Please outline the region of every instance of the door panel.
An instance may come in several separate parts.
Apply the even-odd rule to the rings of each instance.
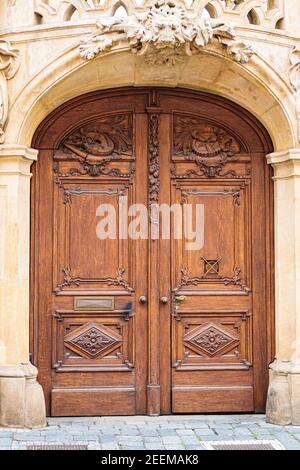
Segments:
[[[164,99],[164,106],[173,108],[170,114],[170,203],[182,206],[182,230],[189,225],[184,207],[189,204],[193,209],[191,222],[194,229],[196,225],[196,206],[201,207],[203,212],[203,246],[192,250],[188,246],[188,240],[184,237],[178,240],[172,232],[171,254],[172,324],[172,411],[177,413],[220,412],[248,412],[263,409],[266,390],[266,357],[267,331],[264,329],[265,342],[257,343],[257,339],[266,323],[266,313],[261,306],[266,304],[265,294],[254,285],[264,272],[258,269],[257,256],[264,264],[266,260],[266,239],[261,235],[270,214],[265,212],[264,199],[264,183],[252,185],[252,179],[257,171],[264,180],[265,164],[260,155],[251,155],[243,141],[235,132],[240,129],[236,126],[233,131],[217,123],[213,112],[208,112],[205,116],[187,115],[188,109],[193,109],[194,103],[173,98]],[[256,380],[254,374],[256,368],[260,369],[260,384]],[[260,390],[260,402],[256,401],[255,390]],[[256,344],[252,342],[255,334]],[[253,246],[256,251],[254,259]]]
[[[113,111],[104,101],[99,114],[99,102],[94,105],[95,116],[86,123],[75,123],[66,133],[62,127],[59,132],[64,136],[50,149],[40,151],[39,170],[35,175],[35,187],[39,187],[39,202],[35,205],[36,269],[39,274],[39,282],[35,285],[39,330],[36,339],[36,347],[39,351],[37,364],[47,398],[48,412],[54,416],[71,415],[117,414],[122,415],[146,412],[146,386],[147,356],[143,347],[147,342],[147,307],[137,301],[141,295],[147,296],[147,252],[144,240],[133,241],[112,232],[108,239],[100,233],[101,220],[109,213],[114,214],[117,232],[121,226],[122,208],[135,203],[147,205],[147,187],[137,185],[137,179],[147,173],[147,119],[141,114],[134,113],[136,102],[128,105],[132,108],[124,113],[121,106],[126,106],[126,98],[123,103],[116,102]],[[106,226],[105,230],[114,230],[114,226]]]
[[[216,96],[181,90],[128,88],[94,93],[72,100],[54,113],[38,128],[33,145],[40,149],[38,162],[34,166],[32,187],[31,348],[45,394],[48,414],[56,416],[153,414],[223,412],[264,412],[268,376],[268,364],[273,359],[273,287],[272,192],[271,171],[264,158],[271,149],[269,138],[254,118],[233,104]],[[171,209],[171,223],[162,237],[164,218],[148,217],[149,227],[160,220],[160,236],[134,239],[120,231],[124,211],[137,202],[150,210],[159,203],[179,210],[182,218],[176,219]],[[192,247],[186,233],[188,225],[193,231],[197,224],[196,208],[204,222],[199,228],[199,244]],[[111,210],[115,216],[116,231],[102,220]],[[101,229],[105,226],[111,237],[101,237]]]

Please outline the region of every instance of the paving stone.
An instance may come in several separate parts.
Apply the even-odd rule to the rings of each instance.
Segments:
[[[245,437],[249,436],[253,436],[253,433],[248,429],[246,428],[242,429],[244,428],[236,430],[235,431],[234,435],[236,435],[238,439],[239,436],[244,438]]]
[[[158,431],[160,435],[160,436],[165,437],[173,436],[176,437],[177,435],[176,431],[175,429],[171,429],[167,428],[169,429],[159,429]]]
[[[204,446],[199,445],[195,445],[193,446],[189,445],[184,448],[187,450],[206,450],[202,447]]]
[[[0,438],[0,447],[2,447],[11,446],[12,442],[12,439],[6,438]]]
[[[169,427],[177,430],[178,429],[185,429],[186,425],[186,423],[181,423],[183,422],[177,423],[179,422],[169,422]]]
[[[133,436],[135,437],[127,436],[121,436],[118,438],[118,442],[121,443],[127,444],[129,445],[133,443],[135,444],[136,443],[142,442],[142,437],[140,436]]]
[[[139,445],[132,446],[128,446],[122,445],[121,448],[123,450],[145,450],[145,447],[143,446],[137,446]]]
[[[284,429],[289,432],[300,434],[300,426],[284,426]]]
[[[166,444],[165,447],[166,450],[185,450],[185,448],[182,444],[172,445]]]
[[[232,432],[233,430],[233,426],[230,424],[226,425],[222,424],[216,424],[213,426],[210,427],[216,431],[216,432],[220,431],[221,432],[228,432],[226,431]]]
[[[178,444],[178,445],[182,444],[181,438],[180,440],[177,436],[177,438],[173,436],[170,436],[166,437],[162,437],[162,441],[164,445]]]
[[[188,422],[185,424],[185,428],[190,429],[192,427],[192,429],[210,429],[213,425],[215,423],[211,423],[209,422],[205,423],[200,422],[195,425],[194,426],[190,426]]]
[[[194,430],[190,429],[180,429],[176,430],[176,431],[179,436],[186,435],[191,435],[195,437],[195,433]]]
[[[45,437],[37,436],[33,437],[28,437],[27,439],[21,440],[17,440],[15,439],[13,440],[14,444],[22,444],[22,442],[35,442],[33,443],[40,442],[47,442]]]
[[[195,438],[197,437],[189,436],[181,436],[183,444],[186,445],[199,445],[199,439]]]
[[[214,435],[221,436],[227,436],[227,438],[234,438],[234,437],[238,438],[238,434],[233,431],[223,430],[217,430],[216,432],[217,434],[214,433]],[[201,436],[200,433],[199,436]],[[205,434],[208,435],[210,434]]]
[[[300,440],[300,429],[299,432],[291,431],[289,431],[289,434],[296,438],[298,440]]]
[[[9,437],[13,435],[13,431],[9,430],[0,430],[0,438],[3,437]]]
[[[127,430],[126,428],[122,428],[120,431],[120,433],[121,435],[132,436],[132,437],[140,435],[140,431],[138,430],[129,429]]]
[[[68,443],[73,441],[73,439],[72,437],[68,435],[60,436],[55,436],[51,435],[44,440],[47,442],[59,442],[63,443],[68,442]],[[82,436],[80,440],[83,440]]]
[[[18,441],[29,441],[35,439],[35,440],[44,438],[43,437],[43,435],[39,433],[33,433],[29,434],[21,433],[14,433],[13,438],[13,440]]]
[[[145,449],[148,450],[165,450],[165,447],[162,445],[157,444],[159,445],[157,445],[153,443],[145,443]]]
[[[209,436],[215,436],[216,434],[213,429],[195,429],[194,432],[197,436],[204,436],[202,435]]]
[[[118,438],[119,437],[115,434],[107,434],[100,437],[100,438],[102,442],[115,442]]]
[[[147,436],[152,437],[159,436],[157,429],[153,429],[151,428],[149,429],[145,427],[139,429],[139,432],[141,435],[146,437]]]
[[[71,432],[74,430],[83,432],[88,431],[89,428],[88,425],[82,425],[78,426],[73,424],[70,426],[65,426],[62,428],[60,428],[60,430],[62,429]],[[53,431],[49,429],[49,432]]]
[[[162,437],[158,436],[143,436],[144,441],[150,443],[157,442],[162,443]]]
[[[72,436],[75,442],[76,441],[91,441],[102,442],[97,434],[87,434],[89,435],[84,434],[82,435],[76,435]]]
[[[199,440],[200,442],[207,441],[212,441],[229,440],[233,440],[232,438],[228,439],[228,437],[221,436],[217,435],[213,434],[215,435],[203,435],[199,436]]]
[[[273,434],[276,439],[283,444],[284,447],[288,450],[300,450],[300,442],[286,432],[274,432]]]
[[[271,424],[270,423],[262,422],[263,423],[258,423],[258,426],[262,428],[267,428],[275,430],[284,430],[285,428],[283,426]]]
[[[113,443],[107,443],[103,444],[103,443],[101,444],[102,448],[102,450],[114,450],[119,449],[119,446],[115,443],[111,442]]]

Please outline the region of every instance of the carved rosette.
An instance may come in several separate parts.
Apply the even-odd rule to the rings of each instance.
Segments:
[[[223,129],[213,125],[205,121],[189,117],[176,116],[174,119],[174,133],[173,152],[175,157],[183,157],[185,161],[195,162],[198,167],[198,171],[192,172],[198,176],[205,176],[209,177],[222,176],[221,172],[224,165],[233,157],[240,152],[240,146],[236,140]],[[187,176],[191,173],[188,169],[185,175],[174,175],[177,176]],[[173,168],[173,175],[175,170]]]
[[[252,48],[237,39],[234,28],[224,20],[215,19],[203,20],[199,15],[186,10],[177,0],[154,0],[142,10],[127,17],[112,17],[104,16],[98,19],[95,32],[82,38],[79,48],[80,55],[85,59],[90,60],[99,54],[113,49],[125,40],[133,53],[143,55],[148,63],[158,65],[163,64],[171,66],[185,57],[198,53],[207,45],[212,42],[219,43],[236,62],[247,63],[253,53]]]
[[[120,335],[103,325],[96,323],[90,323],[81,327],[77,328],[65,337],[64,342],[66,347],[71,350],[82,356],[94,359],[104,357],[116,349],[119,348],[123,341]]]
[[[220,325],[215,323],[209,323],[194,329],[188,333],[184,337],[184,341],[185,345],[194,351],[212,357],[222,354],[226,350],[233,347],[238,345],[239,341],[238,337],[227,329]]]
[[[4,40],[0,40],[0,144],[4,143],[5,138],[4,129],[8,118],[9,108],[9,101],[8,94],[7,81],[13,78],[16,74],[18,70],[20,65],[19,56],[19,51],[13,48],[9,42]]]
[[[54,158],[57,162],[60,160],[72,160],[81,163],[79,167],[69,169],[66,174],[61,173],[59,176],[63,176],[86,175],[94,177],[104,175],[130,178],[134,172],[134,166],[130,164],[130,169],[128,173],[124,173],[120,169],[109,165],[115,161],[121,161],[125,158],[130,159],[133,155],[132,130],[132,118],[128,115],[117,115],[112,117],[100,118],[90,123],[84,125],[70,133],[60,144]]]

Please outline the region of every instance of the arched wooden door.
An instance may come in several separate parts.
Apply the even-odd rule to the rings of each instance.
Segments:
[[[175,89],[121,89],[94,93],[73,100],[52,113],[36,132],[33,144],[39,151],[39,158],[33,169],[32,193],[31,322],[33,360],[39,370],[39,379],[44,388],[48,413],[55,416],[70,415],[110,415],[225,412],[260,412],[264,410],[268,377],[268,365],[272,358],[273,313],[272,200],[271,174],[264,155],[271,150],[271,143],[265,131],[251,115],[228,101],[211,95]],[[197,227],[196,206],[205,222],[198,228],[203,236],[196,245],[185,230]],[[144,209],[153,209],[146,220],[151,226],[148,238],[142,231]],[[164,236],[154,233],[160,225],[160,231],[171,206],[171,224],[164,227]],[[134,221],[135,235],[124,219],[129,207],[128,223]],[[113,211],[116,223],[115,235],[109,221]],[[105,225],[108,236],[99,235],[99,229]],[[162,217],[157,217],[158,204],[163,204]],[[174,213],[182,208],[179,223]]]

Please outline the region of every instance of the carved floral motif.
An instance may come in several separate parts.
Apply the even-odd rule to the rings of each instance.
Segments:
[[[111,277],[100,278],[94,279],[83,279],[79,277],[74,278],[71,274],[71,270],[68,266],[62,269],[63,275],[63,282],[60,284],[58,284],[54,291],[57,294],[62,291],[66,287],[74,286],[78,287],[83,284],[90,283],[103,283],[109,286],[118,286],[122,287],[129,292],[132,292],[133,289],[129,286],[128,282],[124,278],[125,268],[118,268],[117,274],[115,278]]]
[[[129,45],[131,51],[145,57],[146,62],[153,64],[165,64],[171,66],[182,59],[185,55],[189,56],[200,52],[203,48],[214,40],[220,43],[231,57],[236,61],[242,63],[247,63],[253,53],[250,47],[237,39],[234,28],[222,19],[202,19],[199,15],[186,11],[177,0],[155,0],[145,7],[145,11],[138,12],[126,17],[110,17],[104,16],[98,19],[95,32],[83,38],[79,47],[80,55],[89,61],[99,54],[111,50],[114,46],[126,41]]]
[[[233,345],[238,343],[238,337],[223,328],[220,327],[216,324],[210,323],[197,328],[188,333],[184,337],[184,341],[187,346],[199,351],[200,353],[204,353],[212,357],[222,352],[226,348]]]
[[[4,142],[5,138],[4,129],[7,121],[9,110],[9,103],[8,94],[7,81],[13,78],[16,74],[18,70],[20,65],[19,56],[19,51],[13,48],[9,42],[4,40],[0,40],[0,144]]]
[[[199,119],[188,117],[177,116],[174,120],[174,156],[183,156],[186,161],[195,162],[199,168],[198,176],[204,175],[208,177],[220,176],[223,167],[232,157],[240,152],[240,146],[237,141],[224,130]]]
[[[175,287],[175,292],[179,291],[182,288],[186,286],[196,286],[208,280],[207,277],[207,273],[205,273],[201,276],[190,277],[189,272],[187,267],[181,267],[181,278],[179,284]],[[222,282],[225,286],[232,285],[238,286],[242,290],[246,293],[249,293],[251,290],[244,282],[241,277],[241,270],[239,267],[235,267],[234,272],[232,277],[225,277],[220,274],[216,275],[216,280]]]
[[[81,355],[87,356],[91,358],[102,357],[106,355],[113,350],[120,346],[122,342],[121,336],[115,332],[101,325],[95,323],[91,323],[76,329],[67,335],[64,340],[65,345],[70,349]]]

